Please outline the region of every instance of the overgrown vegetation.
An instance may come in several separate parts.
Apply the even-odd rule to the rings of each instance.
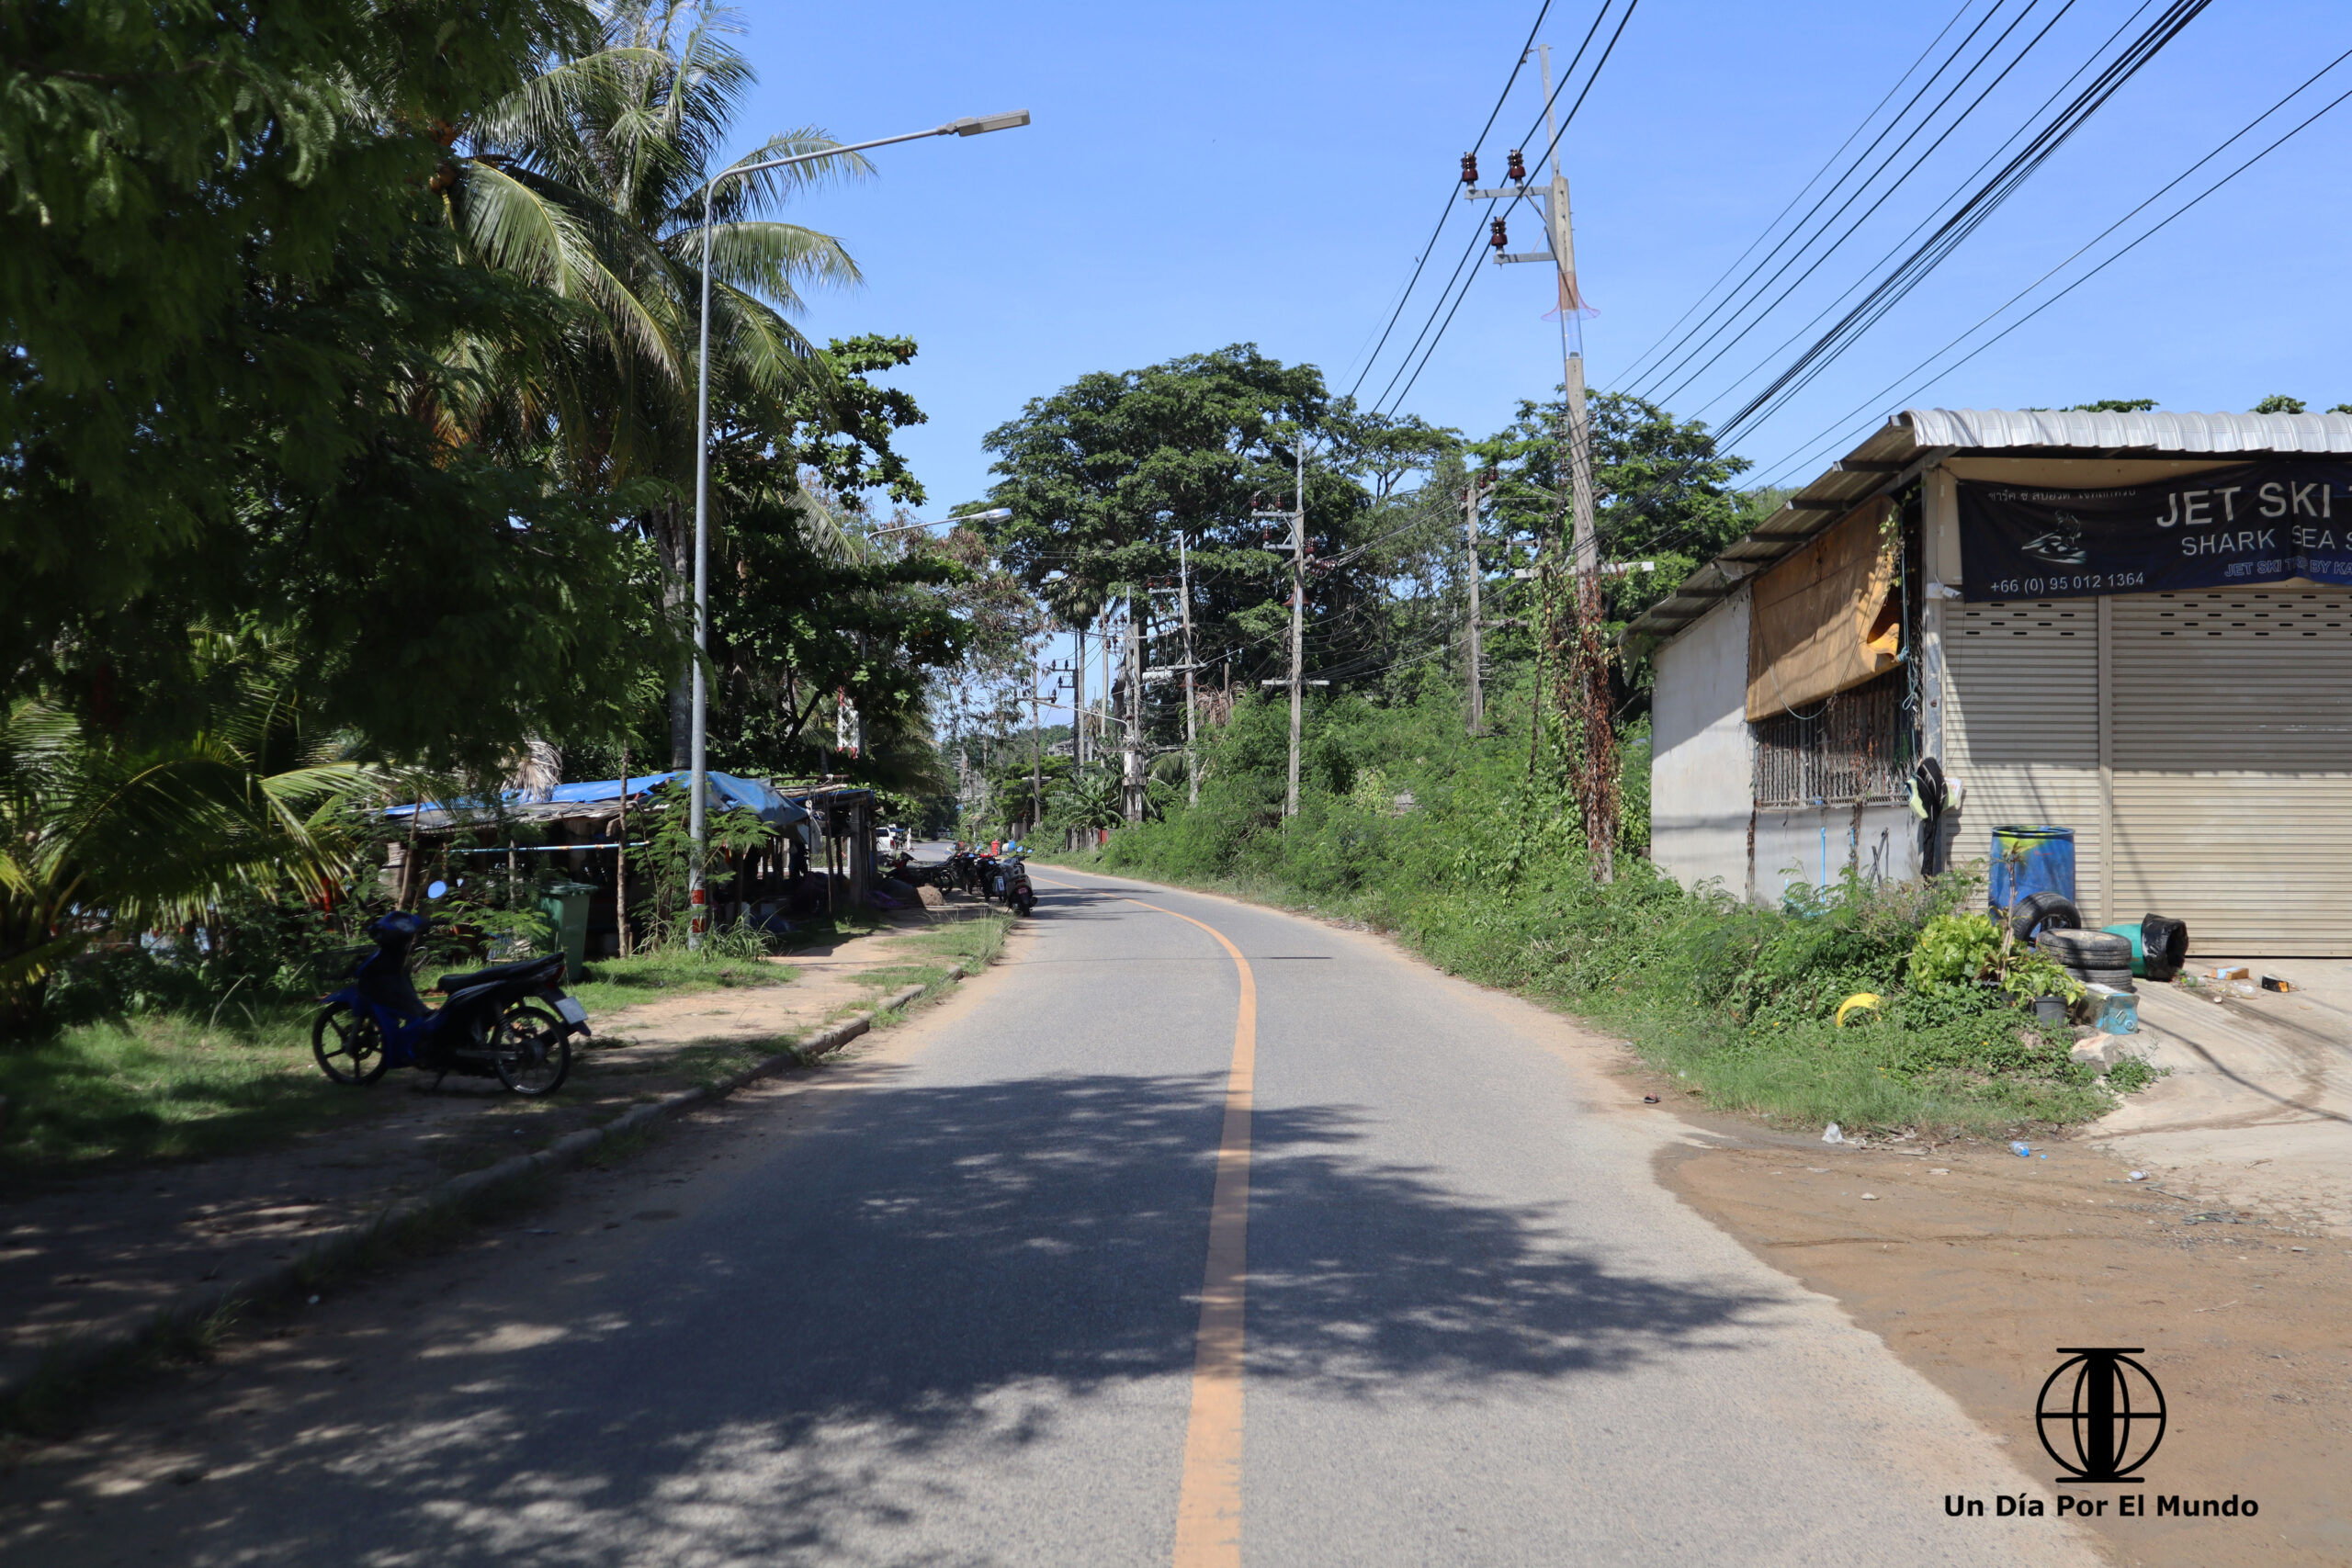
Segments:
[[[2092,1069],[2069,1060],[2070,1031],[2039,1024],[2018,1000],[2066,988],[2045,961],[2006,951],[1988,919],[1957,911],[1972,886],[1962,878],[1885,887],[1854,878],[1795,893],[1779,908],[1749,907],[1715,889],[1687,892],[1634,856],[1620,857],[1617,882],[1597,886],[1586,866],[1582,831],[1551,747],[1530,758],[1524,692],[1505,695],[1494,711],[1519,721],[1483,739],[1466,736],[1457,693],[1433,679],[1411,700],[1389,706],[1347,696],[1318,705],[1309,729],[1300,816],[1282,820],[1287,710],[1277,701],[1246,701],[1209,740],[1201,805],[1114,834],[1100,860],[1106,868],[1229,890],[1392,931],[1448,971],[1522,992],[1622,1032],[1648,1061],[1684,1078],[1715,1104],[1812,1123],[1983,1131],[2026,1122],[2078,1122],[2110,1105]],[[1838,1025],[1838,1003],[1860,992],[1882,998]],[[1647,769],[1646,750],[1628,748],[1628,769]]]

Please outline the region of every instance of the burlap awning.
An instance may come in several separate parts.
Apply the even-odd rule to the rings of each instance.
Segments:
[[[1832,694],[1861,684],[1895,667],[1901,644],[1896,544],[1891,524],[1893,503],[1883,497],[1866,502],[1801,549],[1753,581],[1747,717],[1751,722],[1801,711]]]

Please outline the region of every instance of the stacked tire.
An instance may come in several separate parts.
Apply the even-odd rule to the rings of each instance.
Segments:
[[[2086,985],[2103,985],[2118,991],[2133,991],[2132,943],[2126,937],[2106,931],[2052,928],[2042,930],[2034,939],[2037,947],[2064,967],[2073,977]]]

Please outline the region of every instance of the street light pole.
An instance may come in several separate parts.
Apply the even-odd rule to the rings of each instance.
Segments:
[[[705,669],[707,629],[707,501],[709,421],[709,310],[714,197],[718,185],[725,180],[909,141],[952,134],[965,137],[1030,124],[1030,113],[1022,110],[987,117],[970,117],[927,130],[732,167],[719,172],[705,184],[702,205],[695,512],[694,660],[691,682],[692,695],[690,833],[693,845],[688,865],[689,950],[698,950],[707,929],[707,897],[704,883],[704,863],[707,857],[707,683]]]

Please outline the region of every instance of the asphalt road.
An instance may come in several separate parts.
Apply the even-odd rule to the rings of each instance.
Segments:
[[[753,1097],[464,1254],[323,1302],[308,1341],[231,1362],[210,1385],[134,1401],[74,1451],[46,1456],[0,1482],[0,1555],[12,1564],[1080,1564],[2043,1563],[2100,1561],[2058,1519],[1947,1518],[1944,1498],[2027,1492],[2019,1460],[1869,1336],[1684,1208],[1653,1179],[1652,1156],[1688,1130],[1600,1068],[1605,1053],[1559,1019],[1435,974],[1370,938],[1221,900],[1039,867],[1040,908],[1000,967],[837,1069]]]

